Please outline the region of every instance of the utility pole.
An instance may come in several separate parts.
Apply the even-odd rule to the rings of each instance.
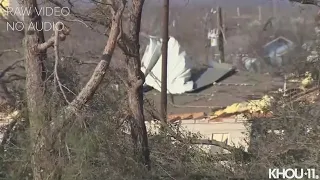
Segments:
[[[277,14],[277,4],[276,0],[272,0],[272,5],[273,13],[273,17],[276,18]]]
[[[261,6],[258,6],[259,17],[259,21],[262,22],[262,11]]]
[[[225,62],[224,51],[224,39],[223,30],[224,28],[223,23],[222,12],[221,7],[217,7],[217,20],[218,36],[218,49],[220,58],[219,59],[219,63],[223,63]]]
[[[204,18],[204,35],[206,40],[208,37],[209,32],[207,31],[211,28],[208,28],[208,20],[210,15],[209,14],[211,13],[207,13]],[[211,45],[211,39],[209,43],[208,39],[206,42],[205,40],[205,47],[204,45],[205,50],[206,60],[207,64],[209,61],[209,56]]]
[[[168,52],[169,28],[168,30],[169,24],[169,0],[162,0],[164,1],[163,8],[163,35],[162,40],[163,38],[162,47],[162,62],[161,89],[161,112],[162,120],[166,122],[167,120],[167,68]]]
[[[240,12],[240,8],[238,6],[237,9],[237,16],[240,17],[241,16]]]

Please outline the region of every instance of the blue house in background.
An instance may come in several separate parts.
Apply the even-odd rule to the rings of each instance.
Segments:
[[[275,66],[280,66],[282,65],[284,60],[284,56],[291,50],[293,49],[294,45],[294,43],[286,38],[281,36],[271,41],[263,46],[264,54],[265,58],[269,61],[269,63]]]

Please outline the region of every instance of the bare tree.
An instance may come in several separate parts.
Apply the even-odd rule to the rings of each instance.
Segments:
[[[125,56],[125,62],[128,75],[127,77],[122,77],[122,79],[127,88],[129,97],[128,101],[131,112],[131,129],[132,139],[135,145],[136,154],[140,157],[139,159],[145,164],[147,168],[150,168],[150,164],[148,140],[143,109],[143,86],[145,79],[143,72],[141,70],[139,34],[140,33],[142,9],[144,4],[144,0],[132,0],[129,4],[127,10],[123,15],[119,23],[119,33],[117,39],[117,44]],[[88,17],[71,9],[71,14],[83,21],[101,25],[107,27],[106,34],[110,38],[112,30],[109,26],[109,18],[103,19],[108,11],[114,12],[117,7],[128,2],[125,0],[119,2],[111,0],[107,0],[100,2],[93,0],[91,1],[97,5],[97,17]],[[74,101],[76,102],[69,107],[77,109],[81,108],[76,104],[82,104],[88,100],[80,99],[81,96]],[[54,0],[50,0],[50,2],[59,7],[63,7],[62,4]],[[106,11],[99,16],[101,10]],[[129,21],[123,24],[122,21]],[[129,27],[127,29],[123,27]],[[86,92],[81,92],[81,94]]]
[[[30,126],[30,133],[32,141],[32,150],[33,148],[32,158],[33,180],[53,179],[56,180],[61,178],[61,169],[64,159],[59,156],[59,143],[63,142],[63,139],[65,132],[73,118],[70,118],[78,112],[94,93],[97,89],[103,78],[109,65],[113,53],[115,48],[117,39],[120,31],[120,22],[125,6],[125,1],[123,0],[119,7],[113,11],[112,20],[109,37],[101,59],[89,81],[79,94],[68,106],[64,108],[65,115],[64,117],[60,116],[56,118],[51,117],[46,108],[49,105],[45,103],[46,92],[42,75],[43,69],[43,52],[54,45],[56,41],[56,37],[52,37],[45,42],[43,38],[43,32],[38,30],[37,25],[41,24],[41,17],[36,13],[38,9],[36,0],[20,0],[20,2],[24,8],[32,10],[30,14],[24,17],[24,23],[26,28],[24,40],[26,79],[26,91],[27,97],[28,115]],[[60,40],[64,40],[69,33],[69,29],[66,27],[59,29],[59,33],[57,35]],[[63,27],[55,27],[59,28]]]

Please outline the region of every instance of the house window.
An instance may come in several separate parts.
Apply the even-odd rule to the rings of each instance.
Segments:
[[[212,133],[211,138],[211,140],[217,140],[215,141],[225,142],[223,143],[228,144],[229,138],[229,134],[227,133]],[[210,152],[213,153],[219,153],[217,152],[222,153],[224,151],[223,148],[216,146],[211,146]]]
[[[228,143],[229,137],[229,133],[212,133],[211,141],[212,140],[214,140],[226,143],[227,145]]]

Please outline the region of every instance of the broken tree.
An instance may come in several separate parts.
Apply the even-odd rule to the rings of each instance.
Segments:
[[[117,44],[125,56],[125,62],[128,76],[122,78],[123,81],[127,88],[129,98],[128,102],[131,112],[132,121],[130,121],[132,138],[135,145],[136,155],[138,155],[147,168],[150,168],[150,164],[148,140],[143,109],[143,89],[142,89],[145,79],[144,75],[141,70],[141,63],[139,49],[140,49],[139,38],[141,20],[142,10],[144,4],[144,0],[132,0],[128,5],[128,13],[126,12],[119,23],[119,32],[117,39]],[[88,17],[84,15],[75,12],[71,9],[70,13],[83,21],[101,25],[106,27],[107,29],[106,34],[110,35],[112,29],[108,28],[109,23],[105,23],[105,19]],[[114,13],[118,6],[121,6],[127,2],[126,0],[117,1],[113,0],[106,0],[105,3],[97,3],[98,9],[105,9]],[[125,33],[125,29],[122,26],[124,20],[128,20],[129,31]],[[57,6],[62,8],[63,6],[58,2],[54,0],[48,0]],[[103,18],[106,15],[102,14]]]
[[[78,112],[95,92],[102,80],[105,74],[115,48],[118,35],[120,31],[120,21],[125,5],[125,1],[122,1],[122,5],[114,11],[108,40],[101,59],[92,76],[85,86],[78,95],[68,106],[63,108],[65,117],[51,117],[47,110],[48,106],[45,101],[46,95],[45,84],[42,73],[44,69],[42,65],[44,58],[44,53],[49,48],[54,46],[57,39],[53,36],[44,43],[43,32],[33,28],[37,24],[41,24],[41,17],[36,13],[39,9],[36,0],[19,0],[22,7],[31,10],[31,13],[24,17],[25,29],[24,45],[25,53],[26,87],[28,114],[28,118],[30,125],[30,133],[32,145],[32,155],[31,160],[34,180],[56,180],[61,179],[61,170],[64,159],[58,154],[60,143],[64,141],[63,138],[68,125],[72,122],[72,116]],[[60,27],[58,35],[59,40],[64,40],[69,33],[69,29],[65,27]]]

